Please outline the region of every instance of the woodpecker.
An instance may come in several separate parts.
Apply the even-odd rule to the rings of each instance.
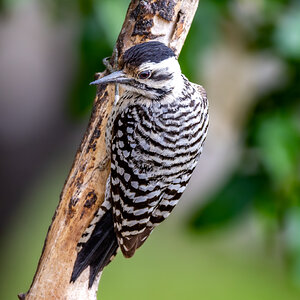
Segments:
[[[105,135],[107,154],[111,161],[111,172],[107,181],[105,199],[91,223],[82,236],[78,244],[78,252],[71,278],[73,283],[85,268],[90,267],[89,287],[91,287],[98,273],[113,259],[119,247],[126,258],[132,257],[135,252],[146,240],[155,227],[167,218],[177,203],[188,183],[199,158],[207,133],[209,120],[207,95],[203,87],[190,82],[181,72],[180,66],[173,51],[162,43],[154,41],[137,44],[126,51],[121,59],[121,69],[91,83],[97,85],[120,84],[124,92],[114,106],[108,120]]]

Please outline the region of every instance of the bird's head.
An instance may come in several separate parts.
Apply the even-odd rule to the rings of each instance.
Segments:
[[[147,42],[136,45],[127,50],[122,57],[121,69],[91,83],[92,84],[99,84],[118,83],[122,85],[124,89],[144,96],[151,99],[159,99],[171,93],[182,85],[181,69],[173,51],[161,42],[154,41],[152,42]]]

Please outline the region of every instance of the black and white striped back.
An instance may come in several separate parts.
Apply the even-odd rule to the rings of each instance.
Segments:
[[[177,203],[186,186],[197,163],[206,136],[208,125],[208,106],[205,91],[201,94],[198,89],[183,76],[184,87],[180,95],[166,97],[158,101],[150,101],[142,96],[127,92],[121,97],[111,116],[112,131],[107,133],[107,139],[112,141],[111,148],[111,195],[115,229],[121,249],[124,255],[130,257],[134,252],[145,240],[154,227],[167,218],[170,213]]]

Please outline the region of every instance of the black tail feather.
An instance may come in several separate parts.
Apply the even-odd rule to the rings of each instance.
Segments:
[[[118,244],[116,236],[114,231],[112,211],[109,209],[96,225],[89,240],[85,243],[80,251],[77,256],[74,266],[71,278],[71,282],[75,282],[76,280],[84,270],[86,268],[90,265],[89,285],[89,289],[92,285],[97,275],[110,261],[111,257],[115,255],[118,248]]]
[[[102,257],[98,256],[100,257],[92,264],[91,263],[90,269],[89,284],[89,288],[92,286],[95,279],[98,273],[109,263],[112,256],[115,256],[118,248],[118,244],[112,243],[107,247],[105,252]]]

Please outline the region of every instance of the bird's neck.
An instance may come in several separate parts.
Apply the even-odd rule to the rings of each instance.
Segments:
[[[139,88],[124,86],[124,100],[135,98],[134,103],[143,102],[158,102],[156,101],[170,102],[174,101],[179,96],[181,96],[184,90],[185,84],[185,80],[181,72],[180,74],[174,75],[172,79],[160,84],[156,84],[155,86],[145,85],[143,88]]]

